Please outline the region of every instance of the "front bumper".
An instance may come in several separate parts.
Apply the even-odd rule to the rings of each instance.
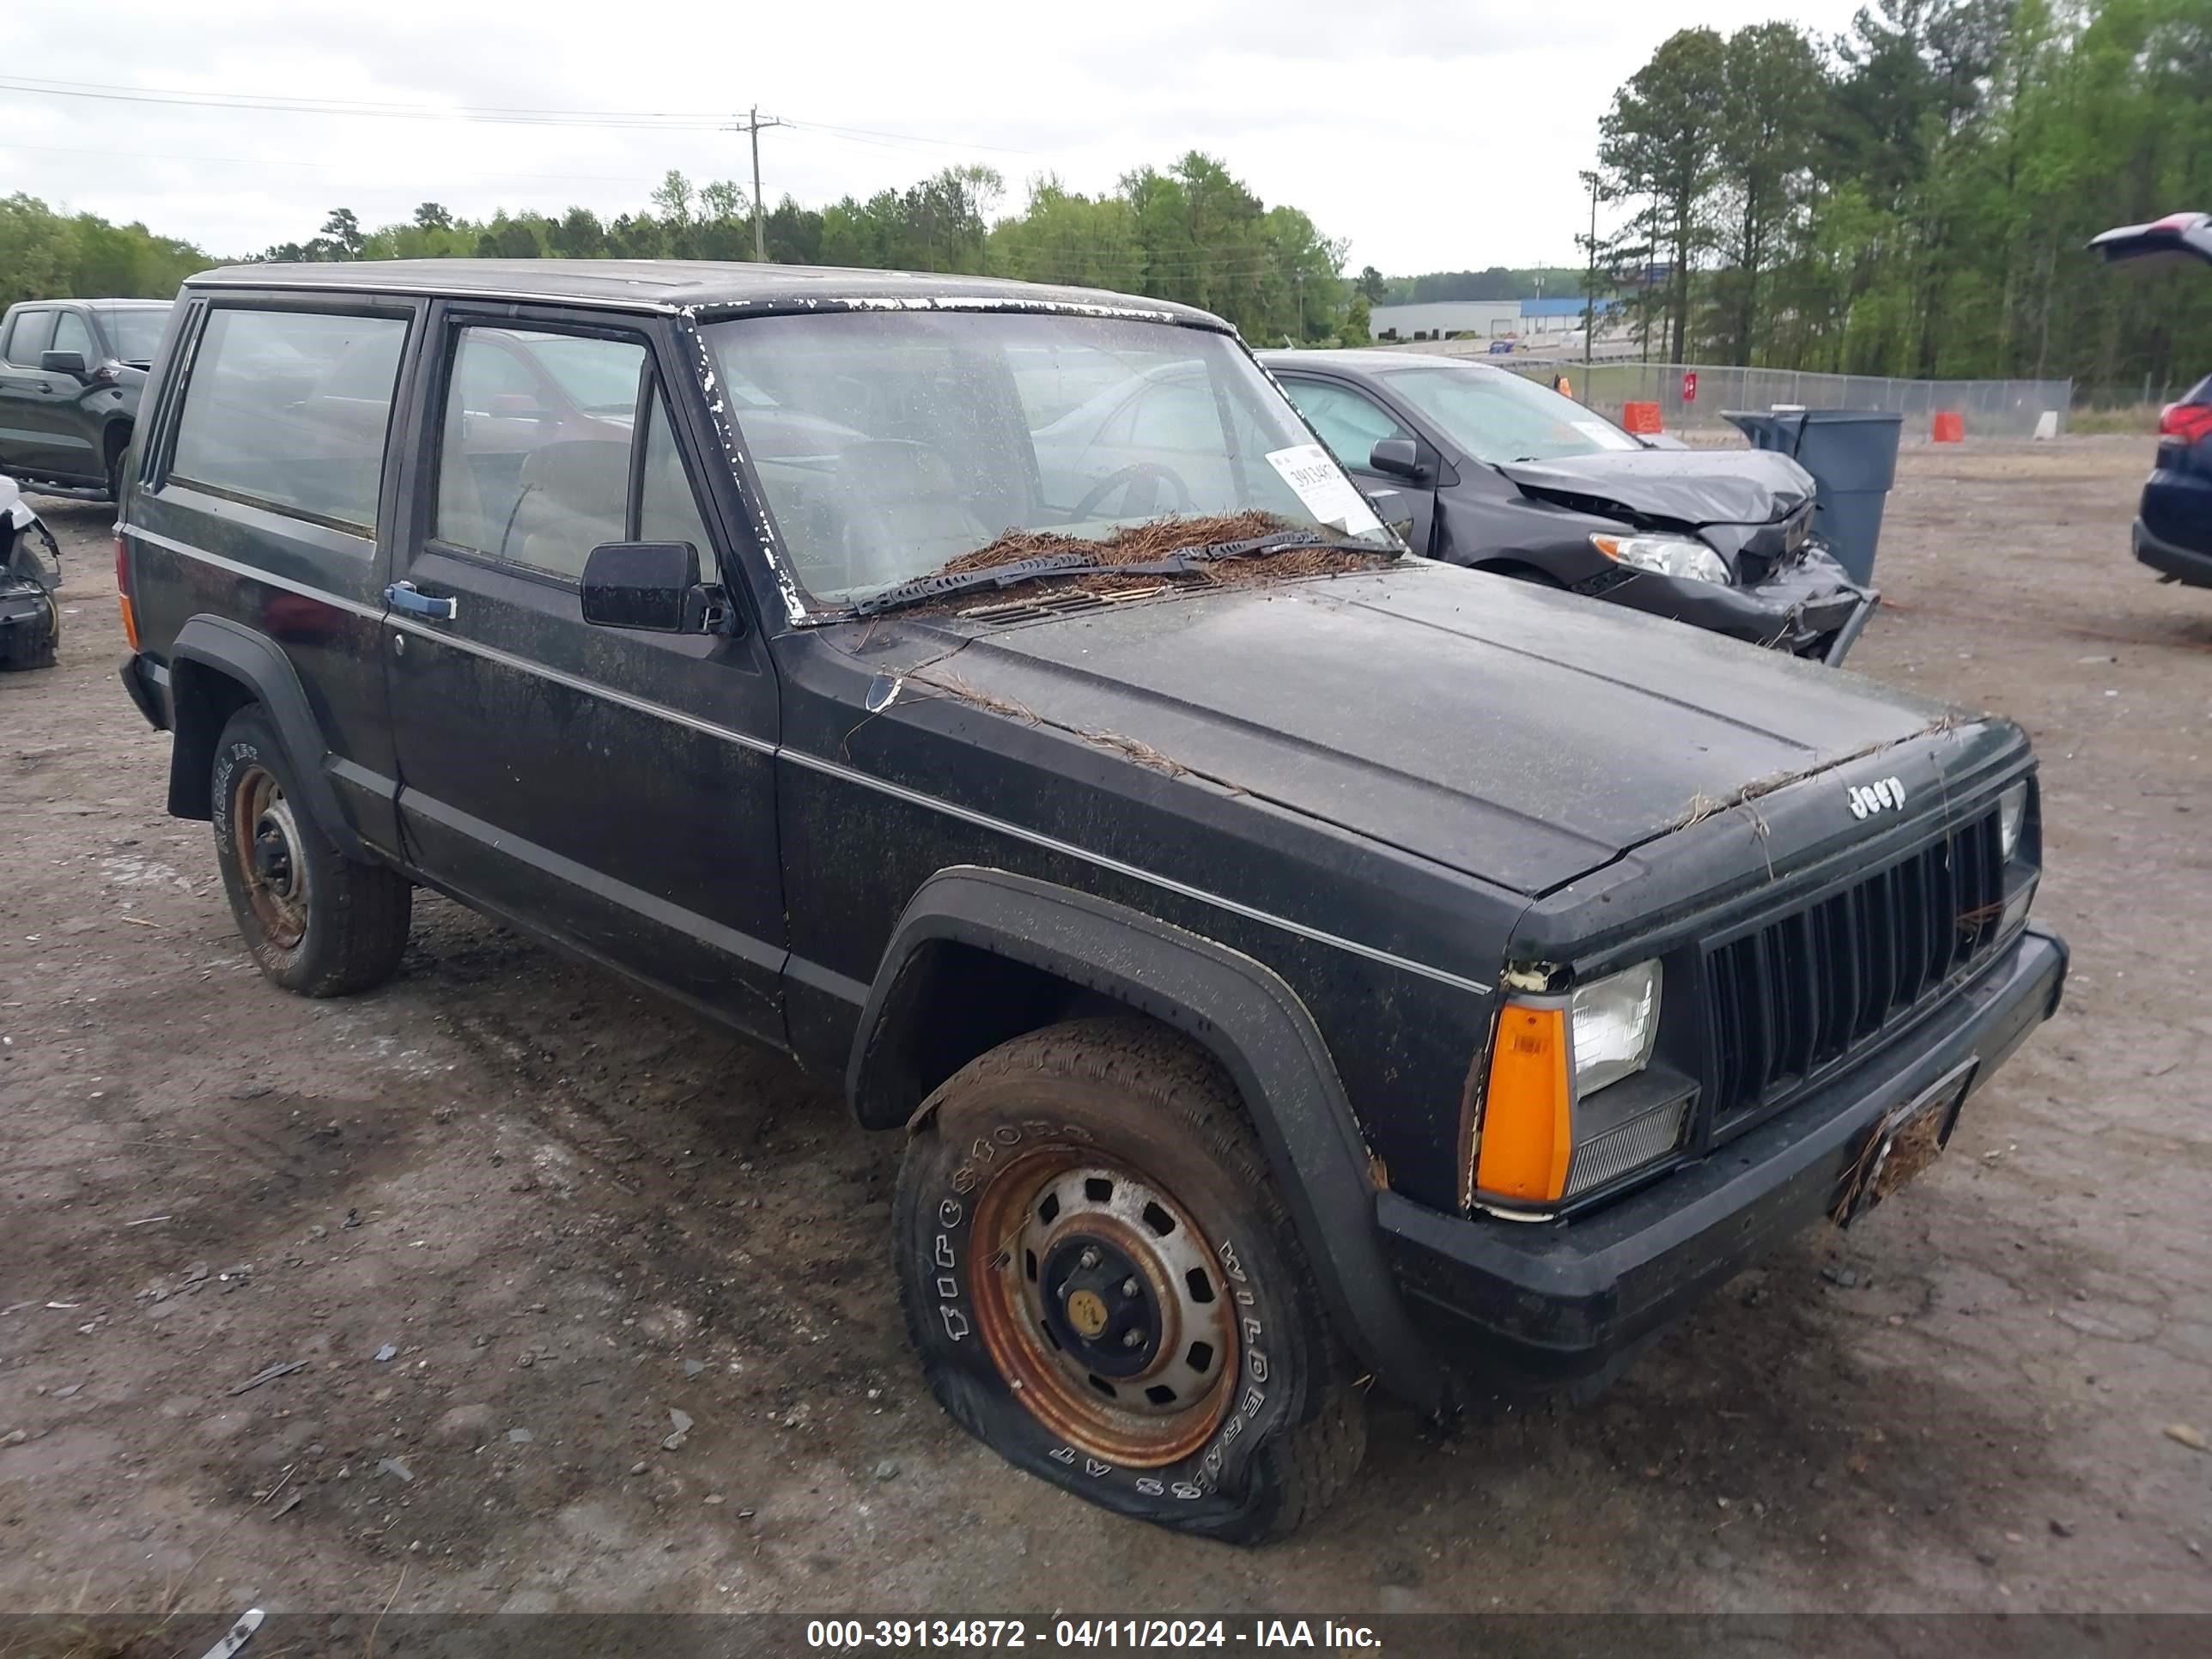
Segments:
[[[1839,666],[1881,600],[1879,590],[1855,586],[1833,559],[1815,547],[1759,584],[1741,587],[1642,572],[1608,586],[1601,595],[1612,601],[1795,655]]]
[[[1979,1060],[1972,1086],[1977,1091],[2058,1003],[2069,959],[2063,939],[2034,923],[1946,1003],[1855,1071],[1693,1164],[1583,1218],[1538,1224],[1443,1215],[1387,1190],[1377,1194],[1377,1220],[1387,1255],[1415,1324],[1455,1369],[1489,1389],[1547,1389],[1610,1375],[1626,1357],[1766,1250],[1830,1212],[1869,1133],[1881,1117],[1966,1061]]]
[[[2153,532],[2140,516],[2133,524],[2132,540],[2136,557],[2164,578],[2191,586],[2212,587],[2212,550],[2199,550],[2180,546],[2162,538]]]

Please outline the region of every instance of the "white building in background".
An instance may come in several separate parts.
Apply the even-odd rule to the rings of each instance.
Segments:
[[[1518,332],[1521,327],[1522,302],[1516,299],[1492,301],[1470,301],[1377,306],[1370,309],[1371,328],[1374,337],[1408,341],[1419,337],[1435,338],[1465,334],[1487,339]]]
[[[1579,295],[1553,298],[1435,302],[1372,307],[1370,314],[1373,337],[1406,342],[1419,337],[1433,339],[1463,335],[1486,339],[1510,337],[1559,336],[1582,331],[1586,302]],[[1597,302],[1601,332],[1607,315],[1620,301],[1601,297]]]

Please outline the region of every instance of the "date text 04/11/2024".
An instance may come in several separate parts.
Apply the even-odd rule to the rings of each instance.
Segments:
[[[806,1632],[809,1648],[848,1651],[963,1648],[1012,1648],[1157,1650],[1243,1646],[1253,1648],[1380,1649],[1381,1636],[1369,1626],[1327,1620],[1267,1619],[1243,1624],[1220,1620],[1062,1619],[1048,1621],[1014,1619],[927,1620],[810,1620]]]

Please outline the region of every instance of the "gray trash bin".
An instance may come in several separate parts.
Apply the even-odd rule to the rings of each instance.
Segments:
[[[1870,584],[1887,495],[1893,483],[1902,416],[1892,411],[1836,409],[1808,409],[1723,413],[1756,447],[1792,455],[1814,477],[1817,484],[1816,529],[1855,582]]]

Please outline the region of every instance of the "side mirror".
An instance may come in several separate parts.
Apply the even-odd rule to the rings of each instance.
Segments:
[[[1381,439],[1373,445],[1369,459],[1370,470],[1415,483],[1425,482],[1429,470],[1420,462],[1417,446],[1413,439],[1398,437]]]
[[[668,633],[700,634],[726,631],[735,614],[721,588],[702,583],[698,552],[690,543],[609,543],[594,548],[587,557],[581,580],[581,612],[586,622],[605,627]]]
[[[69,374],[82,380],[88,378],[89,371],[85,359],[81,351],[47,349],[40,355],[40,368],[44,373]]]

